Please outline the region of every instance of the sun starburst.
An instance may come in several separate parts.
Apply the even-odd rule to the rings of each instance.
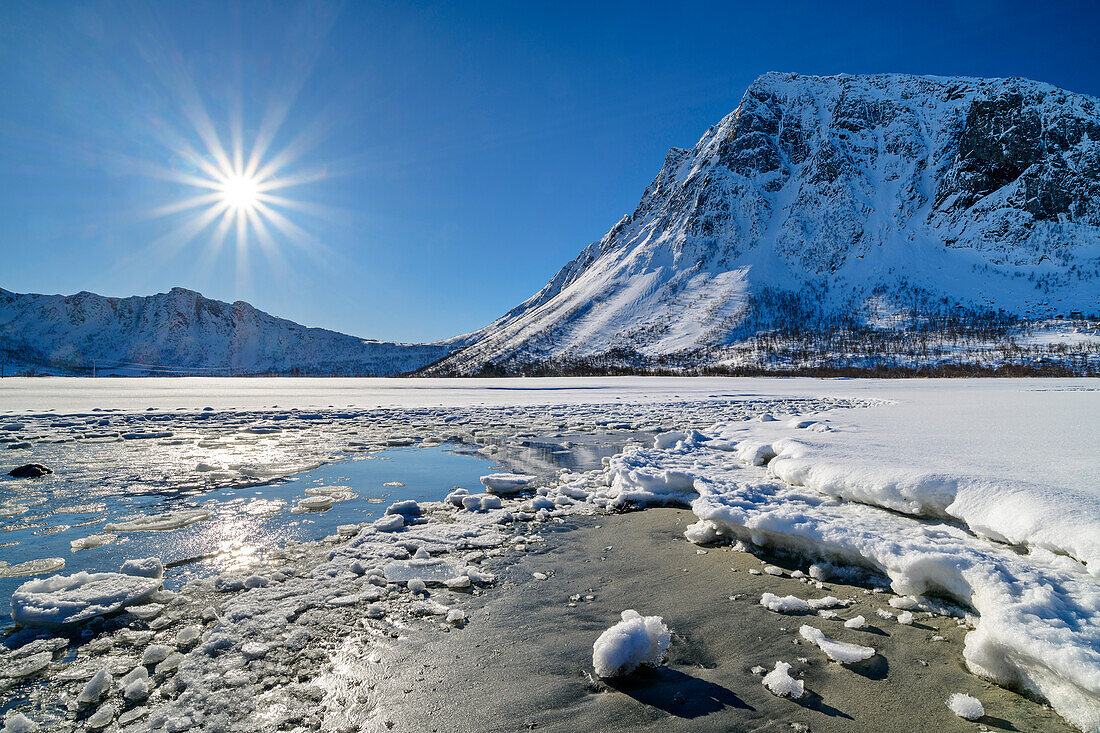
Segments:
[[[226,144],[194,89],[180,99],[188,127],[161,126],[161,139],[171,152],[171,166],[153,166],[152,174],[190,189],[191,193],[176,189],[182,193],[177,200],[152,210],[151,216],[172,218],[172,227],[148,247],[163,256],[174,254],[196,240],[203,248],[197,264],[212,267],[227,242],[235,244],[238,285],[247,286],[250,250],[256,249],[264,255],[276,277],[289,274],[282,245],[288,243],[299,249],[311,250],[321,247],[316,238],[294,220],[309,216],[326,216],[332,213],[327,207],[304,201],[289,191],[326,178],[326,167],[309,168],[302,165],[302,156],[312,145],[311,135],[303,132],[293,138],[276,152],[271,152],[281,126],[288,116],[288,105],[273,104],[246,148],[244,131],[239,115],[230,120]]]

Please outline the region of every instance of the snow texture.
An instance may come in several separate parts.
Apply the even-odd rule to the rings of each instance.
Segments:
[[[506,439],[539,425],[602,425],[600,429],[684,433],[663,447],[631,446],[593,470],[542,473],[530,495],[494,497],[496,506],[467,510],[460,495],[420,504],[421,515],[391,514],[348,535],[271,551],[270,563],[185,585],[179,597],[156,590],[137,611],[80,629],[97,637],[79,648],[76,661],[54,660],[50,689],[71,699],[107,659],[127,659],[108,672],[125,676],[147,652],[152,662],[149,725],[181,730],[199,713],[213,726],[247,729],[254,715],[291,716],[263,706],[264,693],[288,664],[291,672],[333,674],[344,658],[327,661],[331,642],[352,644],[349,659],[362,657],[358,634],[387,639],[362,625],[392,618],[394,630],[412,621],[458,633],[474,632],[482,617],[472,614],[464,631],[454,622],[466,596],[496,581],[481,561],[538,544],[538,526],[577,514],[656,504],[690,507],[700,520],[685,534],[694,541],[770,548],[805,557],[815,581],[870,573],[898,596],[887,605],[904,615],[946,598],[967,611],[966,665],[986,679],[1043,697],[1063,716],[1086,731],[1100,727],[1100,583],[1089,559],[1100,473],[1093,437],[1100,431],[1100,391],[1088,380],[915,380],[910,382],[850,380],[657,380],[634,378],[468,383],[357,382],[286,380],[275,389],[258,379],[227,383],[225,396],[206,394],[184,380],[167,386],[121,380],[82,381],[87,395],[57,380],[0,380],[0,400],[29,434],[40,435],[51,462],[95,485],[112,481],[137,450],[188,471],[196,464],[195,442],[116,441],[118,452],[104,469],[82,466],[87,447],[64,439],[71,428],[62,407],[122,404],[132,412],[109,415],[112,424],[145,433],[171,431],[202,443],[245,425],[278,424],[296,430],[283,446],[263,445],[266,459],[249,457],[265,475],[286,475],[289,465],[314,465],[355,438],[374,448],[399,432],[413,440],[488,425],[490,437]],[[354,723],[339,682],[307,691],[291,685],[292,705],[333,729]],[[868,481],[839,480],[832,467],[848,461],[860,467]],[[220,414],[176,412],[231,400],[244,407]],[[997,505],[1011,501],[1026,509],[1026,525]],[[834,623],[836,643],[862,635]],[[795,466],[785,461],[802,461],[803,484],[788,483]],[[945,483],[913,476],[949,476],[954,498],[943,495]],[[41,722],[57,712],[44,706],[27,712]],[[53,614],[58,597],[43,591],[42,608]],[[122,705],[123,693],[114,687],[111,698],[96,703]],[[158,581],[106,573],[132,584]],[[336,442],[314,425],[342,431]],[[109,416],[88,411],[93,425]],[[1067,520],[1075,532],[1052,531]],[[325,409],[337,400],[355,407]],[[55,577],[27,585],[63,583]],[[276,402],[292,407],[263,411]],[[85,598],[72,611],[86,612]]]
[[[1097,581],[1100,515],[1096,454],[1088,436],[1096,435],[1097,392],[986,382],[964,388],[941,384],[934,389],[902,388],[898,402],[830,418],[831,431],[815,432],[780,422],[743,421],[720,424],[707,431],[712,440],[665,450],[631,448],[610,460],[608,506],[679,501],[701,519],[685,533],[690,540],[706,542],[743,540],[819,558],[837,566],[853,566],[889,577],[893,592],[906,596],[943,595],[976,612],[976,628],[967,634],[963,658],[971,671],[1005,686],[1023,688],[1048,700],[1061,715],[1087,731],[1100,725],[1100,587]],[[674,492],[654,477],[691,474]],[[763,444],[773,456],[761,466],[752,465]],[[1028,547],[1022,555],[1006,542]]]

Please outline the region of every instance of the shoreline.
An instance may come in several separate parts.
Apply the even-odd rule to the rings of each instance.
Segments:
[[[468,626],[447,634],[413,633],[373,651],[381,668],[369,721],[380,730],[487,731],[542,730],[812,730],[816,732],[863,730],[1021,730],[1070,731],[1076,730],[1046,706],[968,673],[962,661],[963,629],[954,618],[918,613],[911,627],[878,617],[875,609],[888,609],[892,593],[865,593],[870,587],[827,581],[822,590],[789,576],[791,570],[807,568],[790,558],[766,557],[785,571],[783,577],[747,572],[766,566],[756,555],[721,546],[698,547],[684,539],[682,531],[697,518],[687,509],[651,508],[635,512],[572,517],[557,529],[540,530],[548,542],[496,568],[499,586],[467,606]],[[673,633],[668,665],[614,680],[591,680],[592,642],[627,608],[663,617]],[[856,601],[830,621],[813,614],[780,614],[758,604],[763,592],[814,598],[829,594]],[[810,623],[835,639],[872,646],[878,654],[866,662],[848,667],[829,662],[820,650],[799,638],[798,627]],[[792,675],[805,681],[806,692],[800,700],[775,697],[764,688],[754,666],[771,669],[777,659],[793,664]],[[985,704],[986,715],[974,723],[955,716],[944,703],[955,691],[974,695]],[[859,614],[868,619],[864,629],[846,629],[841,622]],[[533,578],[533,572],[548,573],[546,581]],[[570,595],[583,595],[571,608]]]
[[[106,665],[115,676],[133,674],[141,648],[178,648],[164,668],[150,663],[149,697],[138,704],[113,692],[102,706],[119,722],[175,729],[207,720],[241,729],[410,730],[624,729],[757,730],[982,730],[1074,730],[1049,708],[989,683],[969,672],[963,659],[964,620],[917,611],[912,627],[878,616],[894,595],[866,585],[792,578],[810,563],[689,542],[683,531],[693,523],[692,541],[726,535],[768,545],[771,532],[788,534],[778,553],[808,544],[807,557],[828,557],[837,532],[864,532],[889,545],[878,568],[897,582],[894,564],[953,551],[942,543],[950,535],[962,553],[943,566],[945,573],[964,559],[1000,552],[952,529],[925,537],[920,524],[862,502],[830,499],[831,485],[812,490],[764,476],[755,457],[787,433],[806,444],[822,436],[864,435],[846,466],[883,453],[883,430],[854,430],[838,416],[859,405],[860,426],[873,425],[888,400],[799,399],[751,394],[711,394],[731,401],[597,407],[419,409],[397,434],[390,421],[408,413],[391,410],[349,430],[357,415],[347,408],[292,418],[277,432],[248,433],[259,412],[210,427],[246,433],[247,448],[298,446],[305,438],[310,451],[388,443],[394,434],[432,442],[443,424],[468,433],[471,449],[488,453],[506,469],[540,476],[536,493],[507,496],[490,511],[465,511],[455,498],[399,509],[397,529],[373,525],[281,551],[247,570],[230,571],[159,597],[153,607],[109,618],[61,659],[47,659],[48,687],[32,693],[30,705],[61,731],[83,725],[92,709],[70,703],[81,683]],[[674,633],[668,666],[610,682],[591,677],[592,642],[628,608],[664,619]],[[839,641],[872,646],[879,654],[850,668],[831,663],[798,633],[804,623]],[[773,613],[759,604],[761,592],[813,600],[829,594],[856,602],[833,616]],[[409,559],[439,564],[460,584],[417,589],[386,567]],[[774,698],[760,682],[778,660],[789,664],[808,692],[798,701]],[[954,693],[969,693],[986,704],[986,716],[974,724],[953,716],[944,703]],[[716,414],[749,434],[726,435],[720,422],[707,435],[656,431],[710,424]],[[636,442],[655,444],[594,463],[602,443]],[[553,455],[585,452],[584,466],[551,468]],[[171,439],[155,454],[166,462],[191,444]],[[846,629],[842,622],[858,614],[870,621],[868,629]],[[77,443],[40,440],[55,450],[83,450]],[[567,433],[574,426],[596,429],[591,441]],[[189,641],[175,635],[187,623],[199,630]],[[1074,428],[1070,424],[1046,428],[1052,438]],[[764,560],[786,570],[766,576]],[[172,416],[184,428],[197,417]],[[1018,570],[1016,556],[997,561]],[[202,430],[189,440],[204,449]],[[645,511],[607,512],[647,504]],[[1011,578],[1033,579],[1027,567]],[[21,631],[14,648],[34,636]],[[945,436],[927,435],[925,449]],[[726,517],[725,510],[758,512]]]

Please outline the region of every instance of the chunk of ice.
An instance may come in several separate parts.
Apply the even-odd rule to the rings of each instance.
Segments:
[[[150,578],[162,578],[164,569],[162,562],[157,558],[142,558],[125,561],[122,566],[121,573],[132,576]]]
[[[771,593],[765,593],[761,595],[760,604],[769,610],[782,613],[793,612],[805,612],[809,610],[809,604],[804,600],[792,595],[781,597]]]
[[[531,475],[511,473],[495,473],[480,477],[481,483],[485,486],[487,491],[494,494],[507,495],[523,492],[536,477]]]
[[[103,534],[96,534],[70,541],[71,551],[75,552],[88,549],[94,549],[111,543],[118,538],[116,534],[107,533]]]
[[[391,532],[401,528],[405,525],[404,517],[399,514],[386,515],[378,519],[373,523],[373,527],[377,530],[383,532]]]
[[[800,635],[808,641],[815,644],[832,660],[842,664],[852,664],[869,658],[875,654],[874,648],[854,644],[836,641],[827,637],[817,628],[803,624],[800,628]]]
[[[32,720],[21,713],[16,712],[7,716],[4,721],[4,726],[0,733],[35,733],[39,730],[39,726]]]
[[[389,562],[383,569],[387,582],[406,583],[413,580],[420,580],[427,584],[444,584],[448,581],[466,574],[463,567],[440,559],[415,559]]]
[[[954,714],[964,719],[973,721],[983,717],[985,713],[983,704],[976,698],[964,693],[953,693],[945,703],[951,709]]]
[[[104,524],[104,530],[108,532],[168,531],[185,527],[207,519],[211,516],[210,512],[202,509],[186,509],[163,512],[155,515],[140,515],[123,522]]]
[[[334,503],[332,497],[324,495],[318,496],[308,496],[300,500],[297,505],[292,511],[296,513],[323,512],[331,509]]]
[[[670,631],[660,616],[643,616],[631,608],[622,612],[622,620],[603,632],[593,645],[593,665],[597,676],[607,678],[629,674],[642,664],[657,666],[663,665],[671,639]]]
[[[792,665],[781,661],[776,661],[774,669],[766,674],[762,679],[762,683],[770,692],[780,697],[790,697],[794,699],[800,698],[804,692],[804,681],[792,678],[789,673]]]
[[[413,517],[422,515],[423,511],[417,501],[413,500],[405,500],[392,503],[385,511],[385,515],[400,515],[406,517]]]
[[[86,705],[97,703],[102,696],[110,689],[113,679],[108,667],[105,666],[96,673],[85,685],[79,694],[77,699],[78,703]]]
[[[65,567],[65,560],[61,558],[41,558],[6,566],[0,566],[0,578],[10,578],[44,574],[58,571]]]
[[[116,573],[90,573],[82,571],[71,575],[60,575],[28,581],[19,587],[12,596],[12,617],[16,622],[29,626],[60,628],[85,622],[95,617],[115,612],[147,598],[157,591],[161,584],[160,578],[147,578]]]

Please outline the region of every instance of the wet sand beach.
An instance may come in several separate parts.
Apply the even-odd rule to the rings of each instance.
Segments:
[[[385,644],[373,696],[377,703],[372,719],[380,729],[450,731],[570,730],[799,731],[1073,731],[1049,708],[969,674],[961,657],[965,630],[952,618],[918,612],[911,627],[876,615],[876,609],[890,610],[890,593],[865,593],[871,588],[827,581],[823,590],[788,575],[806,564],[769,556],[766,561],[784,569],[784,577],[750,574],[766,565],[758,556],[726,547],[701,548],[683,539],[682,531],[695,517],[687,510],[658,508],[632,513],[574,518],[567,524],[541,531],[547,542],[519,555],[518,560],[497,569],[500,587],[473,600],[467,627],[444,634],[411,632],[395,644]],[[592,679],[592,643],[627,608],[662,617],[674,633],[667,667],[642,670],[626,678],[600,681]],[[830,621],[813,614],[776,614],[758,604],[763,592],[811,598],[833,595],[856,600]],[[874,647],[878,654],[865,662],[847,667],[829,661],[820,649],[798,637],[801,624],[812,624],[833,639]],[[778,659],[793,664],[791,674],[805,682],[806,693],[796,701],[767,692],[753,666],[772,668]],[[987,715],[974,723],[955,716],[944,703],[956,691],[980,698]],[[845,629],[843,620],[861,615],[868,620],[863,629]]]

